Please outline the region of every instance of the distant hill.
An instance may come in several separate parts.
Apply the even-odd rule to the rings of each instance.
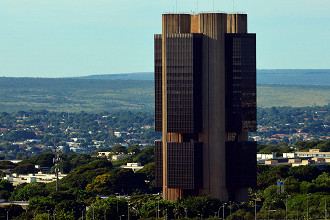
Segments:
[[[258,69],[257,72],[257,84],[278,84],[301,85],[330,85],[330,69]],[[154,80],[154,76],[152,72],[145,72],[141,73],[131,73],[115,74],[93,75],[83,77],[81,78],[94,79],[111,79],[134,80]]]
[[[330,69],[272,69],[268,70],[264,69],[259,69],[261,70],[257,70],[257,80],[258,84],[279,84],[300,85],[330,85]]]
[[[121,73],[116,75],[122,79],[92,78],[20,78],[0,77],[0,112],[13,112],[23,110],[41,110],[73,112],[85,111],[90,112],[106,111],[111,112],[122,110],[141,111],[153,111],[154,107],[154,84],[153,80],[141,80],[140,74],[153,79],[153,73],[137,73],[135,74],[127,74],[123,78]],[[321,85],[301,85],[292,83],[292,85],[276,84],[258,84],[257,89],[258,107],[285,106],[294,106],[292,107],[319,105],[327,105],[330,101],[330,83],[326,85],[319,83]],[[268,79],[277,74],[274,81],[282,79],[280,75],[286,72],[262,72],[257,74],[267,75]],[[323,75],[323,81],[327,82],[329,72],[324,71],[314,73],[319,75]],[[305,72],[291,73],[308,77],[313,74],[309,71]],[[139,80],[131,80],[132,75]],[[298,77],[296,81],[302,80]]]
[[[131,80],[154,80],[154,73],[152,72],[141,72],[139,73],[131,73],[113,74],[94,75],[92,75],[80,77],[78,78],[93,79],[112,79]]]
[[[16,78],[0,77],[0,112],[5,111],[10,112],[22,110],[38,110],[43,109],[53,111],[64,111],[68,112],[87,111],[105,111],[112,112],[121,110],[144,111],[153,111],[154,105],[154,87],[153,81],[131,80],[119,80],[66,78]]]

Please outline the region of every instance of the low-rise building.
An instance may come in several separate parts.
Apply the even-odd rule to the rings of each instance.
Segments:
[[[127,132],[114,132],[114,135],[117,137],[121,137],[122,135],[126,135],[129,133]]]
[[[322,158],[330,158],[330,152],[323,152],[319,149],[309,149],[309,151],[307,152],[301,152],[287,153],[283,153],[283,158],[311,158],[315,157]]]
[[[301,163],[301,159],[297,158],[292,158],[288,160],[288,163]]]
[[[297,155],[297,157],[319,157],[330,158],[330,152],[323,152],[319,149],[309,149],[309,151],[307,152],[295,152]]]
[[[257,154],[257,159],[258,163],[260,161],[269,160],[276,159],[276,155],[274,154]]]
[[[38,174],[31,174],[23,175],[19,175],[15,173],[11,175],[5,175],[7,176],[2,179],[5,179],[11,182],[14,186],[22,183],[41,182],[45,183],[49,183],[55,181],[56,181],[56,175],[54,174],[45,173],[41,172],[36,173]],[[65,174],[59,173],[59,179],[61,179],[67,175]]]
[[[114,153],[111,152],[98,152],[98,157],[107,157],[107,158],[112,154]]]
[[[103,157],[108,158],[112,161],[115,161],[123,159],[127,157],[129,155],[127,154],[115,154],[112,152],[98,152],[98,157]]]
[[[141,164],[139,163],[128,163],[125,165],[120,166],[120,168],[130,169],[134,170],[132,171],[135,172],[143,168],[145,166],[141,166]]]
[[[283,158],[297,158],[297,154],[295,153],[283,153]]]
[[[111,161],[115,161],[123,159],[127,157],[129,155],[125,154],[119,154],[117,155],[112,155],[111,157]]]
[[[265,163],[266,165],[277,164],[278,164],[278,160],[266,160]]]

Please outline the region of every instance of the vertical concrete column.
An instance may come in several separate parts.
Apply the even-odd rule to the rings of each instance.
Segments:
[[[218,13],[210,13],[206,14],[200,14],[200,32],[204,34],[203,45],[203,142],[203,186],[202,194],[209,194],[222,200],[227,200],[225,164],[225,34],[227,31],[227,15]]]

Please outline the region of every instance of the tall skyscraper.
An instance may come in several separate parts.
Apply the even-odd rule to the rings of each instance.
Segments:
[[[156,34],[154,38],[155,51],[155,131],[162,131],[162,141],[156,141],[156,184],[163,187],[163,198],[169,200],[175,200],[192,195],[211,195],[223,201],[243,201],[248,199],[248,188],[256,184],[256,142],[248,142],[248,132],[256,131],[256,35],[247,33],[247,14],[202,13],[197,15],[183,14],[162,14],[162,34]]]

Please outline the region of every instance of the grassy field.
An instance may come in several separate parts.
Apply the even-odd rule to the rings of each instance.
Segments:
[[[257,96],[258,106],[261,107],[284,106],[290,106],[297,107],[318,105],[319,106],[327,105],[330,101],[330,86],[323,86],[291,85],[269,85],[263,84],[265,85],[257,85]]]
[[[44,109],[52,111],[64,111],[69,112],[86,111],[90,112],[95,111],[108,111],[110,112],[122,110],[122,109],[136,111],[153,111],[154,102],[153,97],[153,81],[123,80],[106,80],[84,79],[51,79],[29,78],[0,78],[0,111],[4,111],[9,112],[23,110],[37,110]]]
[[[98,79],[67,79],[21,78],[8,78],[2,77],[0,80],[0,111],[10,112],[24,110],[39,110],[43,109],[53,111],[77,112],[82,111],[94,112],[103,111],[113,112],[121,110],[144,111],[153,111],[154,105],[154,88],[153,81],[147,80],[120,80]],[[258,107],[285,106],[293,106],[297,107],[301,106],[324,105],[330,103],[330,86],[314,86],[270,85],[264,84],[258,86]]]

